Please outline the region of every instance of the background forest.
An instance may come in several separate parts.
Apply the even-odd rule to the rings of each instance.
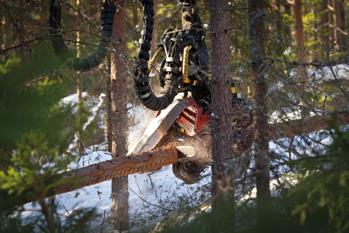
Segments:
[[[156,113],[145,108],[136,96],[133,79],[144,22],[142,3],[149,1],[125,0],[87,1],[75,0],[0,0],[0,61],[0,232],[201,232],[267,232],[342,233],[349,232],[349,85],[349,0],[208,0],[196,1],[205,34],[205,38],[210,57],[209,73],[212,97],[210,141],[213,156],[207,163],[198,180],[190,184],[175,177],[170,166],[149,173],[109,179],[103,183],[75,190],[76,179],[62,179],[62,173],[126,155]],[[182,0],[153,0],[154,17],[151,50],[153,56],[165,29],[181,27]],[[248,111],[253,112],[253,136],[248,148],[243,150],[235,146],[249,140],[249,129],[239,128],[239,122],[244,116],[239,109],[231,108],[230,88],[233,83],[240,99],[246,101]],[[154,89],[158,88],[157,80],[152,78]],[[195,145],[201,148],[206,141]]]

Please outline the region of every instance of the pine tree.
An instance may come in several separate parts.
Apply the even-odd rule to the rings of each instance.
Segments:
[[[112,157],[126,156],[127,152],[127,139],[126,135],[127,129],[127,84],[127,69],[124,58],[122,56],[125,52],[125,0],[117,0],[116,3],[117,7],[117,11],[114,17],[114,21],[112,39],[112,45],[113,51],[111,57],[111,98],[112,112],[111,116],[112,136]],[[128,202],[128,177],[117,178],[112,179],[112,200],[113,222],[113,227],[114,229],[122,232],[128,229],[128,211],[129,207]]]
[[[233,165],[233,160],[234,156],[232,148],[232,127],[231,120],[232,112],[230,86],[231,84],[230,59],[230,49],[229,32],[230,20],[228,8],[229,4],[229,0],[210,0],[210,27],[212,47],[212,60],[211,67],[212,75],[211,86],[212,106],[212,156],[213,160],[212,171],[212,186],[213,212],[215,216],[226,224],[216,223],[217,231],[222,232],[232,232],[234,229],[234,191],[233,182],[234,176]]]
[[[268,134],[266,130],[268,126],[267,90],[265,59],[265,25],[264,20],[266,13],[267,0],[249,0],[248,3],[249,29],[251,67],[255,87],[254,106],[255,128],[255,159],[256,163],[255,167],[255,171],[257,194],[257,200],[258,216],[257,220],[259,225],[265,226],[263,222],[264,216],[264,210],[271,198],[269,183],[270,183],[269,170],[270,172],[269,165],[270,161],[269,156],[269,145]]]

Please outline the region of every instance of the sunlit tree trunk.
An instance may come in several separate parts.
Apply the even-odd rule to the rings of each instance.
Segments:
[[[1,49],[5,49],[6,42],[6,38],[5,34],[6,35],[5,31],[6,29],[5,30],[6,24],[6,20],[5,16],[2,16],[1,19]]]
[[[132,12],[133,16],[132,18],[133,24],[134,26],[138,25],[139,21],[139,17],[138,8],[136,7],[132,7]]]
[[[233,180],[234,176],[232,158],[234,157],[232,147],[232,126],[231,121],[232,111],[230,87],[231,82],[230,61],[230,50],[229,29],[230,25],[229,14],[229,0],[210,0],[210,15],[212,51],[212,61],[211,65],[212,75],[211,91],[212,99],[212,155],[213,159],[212,174],[212,185],[213,213],[217,220],[217,232],[232,232],[234,229],[234,193]]]
[[[267,0],[248,0],[249,35],[251,52],[251,68],[255,86],[254,106],[255,112],[254,111],[255,123],[255,153],[256,169],[255,173],[257,192],[257,206],[260,214],[258,216],[258,223],[261,224],[261,219],[263,216],[263,210],[271,197],[269,183],[270,183],[269,170],[269,165],[270,161],[268,153],[269,149],[268,140],[268,123],[267,100],[266,96],[267,92],[267,85],[266,81],[264,60],[265,56],[265,25],[264,18],[266,12]]]
[[[345,2],[345,12],[346,16],[345,19],[346,17],[345,24],[345,32],[347,33],[347,37],[348,39],[349,33],[349,2]],[[348,62],[349,60],[349,41],[347,40],[346,43],[346,47],[345,56]]]
[[[335,31],[336,29],[337,38],[337,42],[338,48],[340,52],[344,52],[346,51],[347,41],[348,39],[346,35],[344,34],[346,33],[345,30],[346,26],[345,25],[345,4],[344,0],[335,0],[335,10],[336,26]]]
[[[335,23],[336,17],[335,19],[334,4],[334,0],[327,0],[328,2],[327,8],[329,13],[329,21],[330,31],[329,29],[330,43],[331,49],[333,48],[336,42],[336,34]]]
[[[295,39],[296,43],[297,59],[299,62],[303,62],[305,59],[305,47],[304,30],[302,16],[302,1],[300,0],[295,0],[293,8],[294,13],[295,29]]]
[[[151,55],[153,56],[155,53],[157,49],[157,44],[159,43],[158,38],[158,26],[159,22],[158,21],[158,17],[156,17],[156,16],[158,9],[159,0],[153,0],[154,8],[154,14],[155,14],[154,18],[153,31],[151,45]]]
[[[78,29],[76,32],[76,57],[79,58],[80,58],[81,54],[80,42],[81,38],[80,36],[80,32]],[[81,82],[80,75],[77,75],[76,88],[78,98],[78,102],[80,103],[82,99]],[[80,0],[76,0],[76,6],[78,12],[80,9]],[[77,11],[75,14],[76,18],[77,17],[79,16]]]
[[[275,27],[276,33],[274,34],[277,38],[276,39],[276,45],[275,47],[276,51],[276,55],[281,56],[283,53],[283,46],[284,28],[283,24],[284,25],[282,17],[282,10],[281,8],[282,4],[282,0],[275,0],[277,1],[273,2],[274,6],[273,8],[274,8],[276,14],[276,18]]]
[[[295,25],[295,34],[296,48],[296,52],[297,62],[302,63],[304,63],[306,59],[305,58],[305,43],[304,30],[303,23],[302,4],[302,0],[295,0],[294,2],[293,9]],[[305,100],[304,90],[306,90],[307,81],[307,77],[306,66],[301,64],[297,67],[298,73],[298,82],[300,82],[301,83],[303,87],[300,94],[301,98],[301,103],[302,113],[303,117],[307,117],[309,113],[308,107]]]
[[[18,15],[17,30],[17,36],[21,45],[19,53],[22,59],[24,59],[26,55],[26,46],[24,42],[25,41],[25,37],[24,36],[26,35],[25,30],[25,16],[24,14],[20,14]],[[25,1],[23,0],[19,0],[19,9],[21,10],[25,9]]]
[[[79,73],[77,71],[76,76],[76,89],[78,109],[78,114],[81,119],[83,111],[82,107],[83,109],[82,103],[83,105],[82,98],[82,86],[81,77]],[[80,58],[81,54],[80,39],[81,40],[79,28],[76,32],[76,57],[79,58]],[[80,157],[83,153],[83,144],[81,138],[81,136],[83,132],[80,129],[79,132],[77,134],[77,142],[78,150]],[[77,12],[75,13],[75,17],[79,17],[78,12],[80,9],[80,0],[76,0],[76,4]],[[79,22],[79,20],[76,21]]]
[[[1,18],[1,49],[4,50],[6,46],[6,18],[7,17],[3,16]],[[1,59],[0,62],[4,62],[5,58],[5,54],[3,54],[0,59]]]
[[[112,47],[113,51],[111,57],[111,93],[112,107],[111,111],[112,128],[112,156],[116,157],[128,154],[127,153],[127,141],[126,139],[127,125],[127,68],[125,62],[120,55],[125,53],[125,0],[116,0],[117,9],[114,18],[114,23],[112,35]],[[128,228],[129,223],[128,212],[129,207],[128,202],[128,177],[124,177],[120,178],[112,179],[112,218],[114,230],[121,232],[126,231]]]
[[[267,92],[267,85],[265,77],[265,68],[264,64],[265,50],[265,30],[264,17],[262,12],[266,12],[266,0],[249,0],[249,33],[251,49],[251,60],[252,62],[251,67],[255,85],[255,94],[254,98],[255,102],[255,107],[256,149],[256,175],[257,185],[258,199],[263,200],[270,198],[269,181],[269,167],[268,144],[268,136],[266,130],[268,126],[267,100],[266,96]]]
[[[106,80],[106,88],[105,93],[106,91],[105,114],[105,140],[108,152],[112,152],[112,128],[113,130],[112,123],[112,105],[111,86],[111,80],[112,79],[108,78]],[[111,64],[111,60],[112,59],[108,58],[107,65],[108,69],[108,73],[110,73]]]
[[[292,8],[290,4],[289,4],[287,0],[283,0],[284,10],[285,8],[285,14],[291,18],[292,13],[290,12],[292,11],[291,8]],[[286,40],[289,41],[290,41],[292,37],[291,32],[292,31],[291,28],[290,24],[287,23],[285,26],[286,34]]]
[[[326,55],[329,51],[330,46],[329,31],[329,21],[328,4],[328,0],[324,0],[319,2],[319,16],[320,14],[319,21],[319,37],[321,46],[322,58],[326,58]]]

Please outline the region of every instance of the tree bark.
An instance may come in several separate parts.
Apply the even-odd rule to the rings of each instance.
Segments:
[[[0,190],[0,194],[2,197],[6,197],[7,202],[1,202],[0,207],[5,209],[10,208],[16,205],[23,205],[38,199],[73,191],[81,188],[103,182],[114,178],[126,176],[131,174],[151,172],[161,169],[163,167],[176,163],[182,154],[175,147],[167,147],[169,148],[160,149],[156,151],[134,154],[131,156],[122,156],[106,161],[69,171],[58,175],[53,179],[48,180],[46,186],[52,187],[44,193],[40,197],[31,195],[35,192],[33,189],[22,192],[27,195],[18,197],[12,195],[8,196],[7,192]],[[58,180],[62,181],[56,186],[52,186],[52,181],[56,181]]]
[[[112,37],[112,47],[113,51],[111,57],[111,86],[112,108],[112,155],[114,158],[128,154],[127,153],[127,141],[126,137],[127,127],[127,68],[125,63],[122,59],[120,55],[125,54],[125,0],[116,0],[117,9],[114,18]],[[113,229],[121,232],[126,231],[129,225],[128,208],[129,210],[128,199],[128,176],[112,179],[112,199]]]
[[[4,50],[6,46],[6,20],[5,16],[1,16],[1,49]]]
[[[347,38],[345,30],[346,29],[345,22],[345,4],[344,0],[335,0],[335,10],[336,26],[335,31],[336,29],[337,39],[337,43],[339,52],[344,53],[346,52],[347,42]]]
[[[6,46],[6,18],[5,16],[1,16],[1,50],[5,50]],[[3,63],[5,61],[6,57],[6,52],[5,52],[1,54],[0,62]]]
[[[76,75],[76,91],[77,97],[78,111],[78,115],[79,119],[82,119],[83,110],[82,91],[82,82],[81,77],[79,72],[76,72],[75,77]],[[77,132],[77,144],[79,156],[82,156],[84,151],[82,139],[82,131],[81,129]],[[80,58],[81,54],[80,42],[81,38],[79,29],[76,32],[76,58]],[[77,12],[75,12],[75,17],[78,17],[79,15],[78,13],[80,9],[80,0],[76,0],[76,4]],[[82,121],[79,125],[80,128],[82,127]],[[78,22],[76,26],[80,26]]]
[[[112,105],[111,86],[111,80],[112,79],[108,78],[106,80],[106,98],[105,117],[105,140],[108,152],[112,152],[112,128],[113,130],[112,121]],[[110,58],[108,58],[107,65],[108,69],[108,73],[110,73],[111,62]]]
[[[234,157],[232,147],[233,142],[232,137],[233,132],[231,123],[232,109],[230,87],[231,83],[230,60],[230,50],[229,29],[230,25],[229,0],[210,0],[210,15],[212,51],[212,62],[211,66],[212,74],[211,87],[212,105],[211,103],[212,111],[212,156],[213,160],[212,173],[212,185],[213,213],[219,220],[217,227],[217,232],[230,232],[234,231],[234,193],[233,180],[234,176],[233,167],[233,159]]]
[[[290,4],[289,4],[287,0],[283,0],[283,4],[285,9],[285,12],[290,18],[292,14],[291,12],[291,8],[292,8]],[[292,32],[290,24],[287,23],[285,26],[286,27],[285,32],[286,30],[286,39],[287,41],[291,41],[292,35],[291,30]]]
[[[132,21],[134,26],[137,26],[139,23],[139,19],[138,8],[136,7],[132,7],[132,15],[133,13]]]
[[[48,200],[44,200],[42,199],[38,202],[41,208],[41,212],[43,216],[46,223],[47,230],[49,233],[53,233],[57,232],[57,227],[55,222],[54,215],[52,207],[55,205],[54,200],[53,198],[48,198]]]
[[[270,183],[269,170],[269,157],[268,153],[269,149],[268,138],[268,123],[267,100],[266,96],[267,92],[267,85],[265,75],[265,68],[264,64],[265,52],[265,26],[264,19],[266,12],[266,0],[248,0],[249,32],[251,55],[251,68],[255,86],[254,106],[255,112],[254,111],[255,123],[255,151],[256,171],[257,203],[259,209],[264,207],[265,203],[269,201],[271,197],[269,183]]]
[[[300,63],[304,63],[306,54],[305,53],[305,42],[304,33],[302,7],[302,0],[295,0],[293,7],[295,26],[295,31],[296,51],[296,55],[297,59]],[[308,82],[307,79],[307,75],[306,66],[302,65],[298,65],[297,69],[298,71],[298,80],[302,85],[303,87],[300,94],[301,98],[300,104],[302,109],[302,114],[304,117],[308,117],[309,113],[308,107],[306,103],[305,98],[304,91]]]
[[[154,8],[154,18],[153,29],[151,45],[151,55],[152,57],[155,53],[157,49],[158,39],[158,17],[156,17],[157,12],[158,8],[159,0],[153,0]]]
[[[326,58],[329,51],[330,46],[329,31],[329,21],[328,4],[328,0],[324,0],[319,2],[319,11],[320,15],[319,22],[319,34],[320,42],[322,50],[322,56],[320,56],[320,59],[322,59]]]
[[[21,45],[19,53],[21,57],[22,60],[24,60],[26,56],[27,48],[26,44],[24,43],[25,39],[24,40],[24,35],[26,35],[25,20],[25,14],[19,14],[18,17],[18,28],[17,35],[19,39],[19,41]],[[19,0],[19,9],[22,10],[26,8],[24,0]]]
[[[298,61],[303,62],[304,62],[305,56],[305,47],[304,30],[302,16],[302,1],[300,0],[295,0],[295,2],[293,8],[294,13],[295,29],[295,34],[297,57]]]

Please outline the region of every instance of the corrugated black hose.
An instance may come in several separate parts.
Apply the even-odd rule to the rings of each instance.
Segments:
[[[92,53],[85,57],[81,58],[71,58],[67,63],[69,67],[77,71],[87,71],[98,66],[100,64],[101,64],[107,53],[108,47],[110,43],[112,33],[113,21],[113,17],[116,11],[116,7],[113,0],[103,0],[101,8],[101,34],[99,43],[96,49]],[[65,59],[68,53],[68,48],[64,42],[61,29],[61,5],[60,0],[50,0],[50,6],[49,23],[51,39],[53,48],[55,52],[60,58]]]
[[[163,89],[161,95],[156,95],[153,91],[150,85],[149,80],[149,75],[148,62],[150,58],[150,52],[152,36],[153,28],[153,19],[154,15],[153,6],[153,0],[140,0],[143,7],[143,18],[144,24],[142,32],[142,36],[140,40],[140,48],[137,62],[136,67],[134,73],[134,80],[135,88],[137,95],[143,104],[143,105],[152,110],[157,111],[162,110],[168,107],[173,101],[177,93],[173,87],[173,75],[171,72],[167,73],[165,77]]]

